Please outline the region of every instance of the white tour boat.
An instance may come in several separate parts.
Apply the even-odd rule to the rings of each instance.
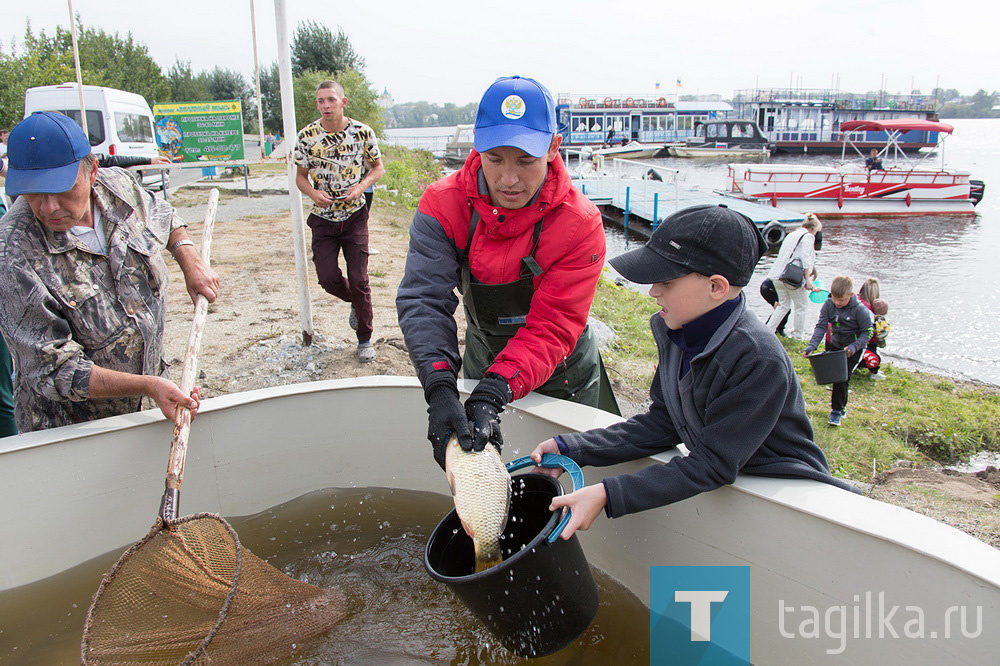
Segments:
[[[848,121],[842,124],[843,143],[841,164],[830,167],[789,164],[729,164],[727,194],[791,210],[833,217],[854,216],[971,215],[982,195],[983,183],[970,179],[970,172],[930,165],[927,159],[916,161],[909,159],[898,145],[898,137],[905,132],[919,130],[950,134],[954,127],[944,123],[920,119]],[[892,151],[897,162],[884,168],[867,169],[860,163],[843,164],[848,143],[861,158],[865,157],[851,139],[852,132],[886,132],[887,142],[878,156],[885,160]]]

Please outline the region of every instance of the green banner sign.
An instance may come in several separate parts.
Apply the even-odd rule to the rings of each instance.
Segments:
[[[194,102],[158,104],[153,107],[157,139],[161,153],[174,162],[223,161],[244,160],[244,151],[241,104],[239,100],[226,101]]]

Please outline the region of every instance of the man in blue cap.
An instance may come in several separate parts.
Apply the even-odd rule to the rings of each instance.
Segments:
[[[187,290],[193,301],[201,293],[212,303],[218,295],[219,276],[202,261],[173,207],[142,189],[131,175],[118,168],[99,168],[83,130],[63,114],[38,111],[12,129],[8,145],[7,193],[18,198],[3,218],[0,233],[0,324],[15,361],[15,414],[20,432],[44,429],[138,410],[145,395],[171,420],[178,405],[197,410],[199,395],[186,396],[167,378],[168,368],[162,357],[167,275],[161,251],[168,247],[184,274]]]
[[[617,410],[587,319],[605,257],[605,239],[599,210],[575,188],[561,159],[553,98],[545,87],[532,79],[515,76],[497,79],[484,93],[476,115],[474,146],[462,169],[426,189],[412,224],[405,273],[397,294],[397,309],[404,338],[428,402],[429,432],[435,459],[443,468],[445,443],[454,431],[464,449],[482,450],[487,443],[502,447],[498,415],[507,403],[535,390],[546,395],[598,406],[604,384],[607,409]],[[454,314],[458,304],[455,289],[462,293],[467,326],[464,356],[460,356]],[[457,374],[463,366],[465,378],[481,380],[463,407],[457,389]]]

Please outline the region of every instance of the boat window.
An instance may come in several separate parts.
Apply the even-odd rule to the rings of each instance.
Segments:
[[[725,138],[725,129],[724,125],[716,125],[705,125],[706,133],[707,138],[712,139],[721,138]]]

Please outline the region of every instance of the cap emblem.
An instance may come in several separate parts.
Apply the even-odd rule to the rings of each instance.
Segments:
[[[677,250],[681,250],[681,246],[675,241],[671,239],[668,243],[670,246]]]
[[[509,95],[502,101],[501,112],[504,117],[512,120],[516,120],[520,118],[524,115],[526,110],[524,101],[519,95]]]

